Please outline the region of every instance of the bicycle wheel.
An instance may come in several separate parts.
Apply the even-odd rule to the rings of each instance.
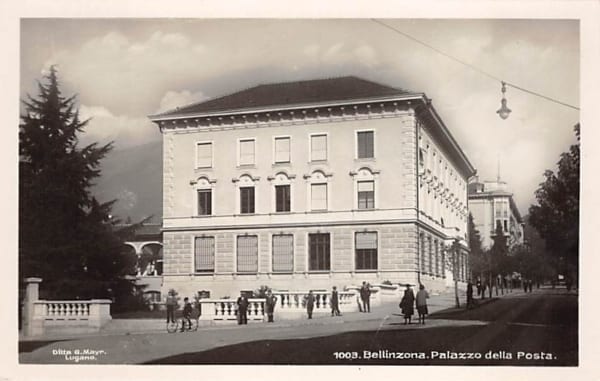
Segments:
[[[172,333],[176,332],[178,329],[179,325],[179,321],[177,319],[176,321],[172,321],[167,323],[167,332]]]
[[[198,319],[191,319],[191,324],[189,328],[189,331],[197,331],[198,329]]]

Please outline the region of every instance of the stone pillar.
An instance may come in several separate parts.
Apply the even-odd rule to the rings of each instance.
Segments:
[[[99,329],[105,324],[112,319],[110,312],[110,307],[111,301],[107,299],[94,299],[90,301],[90,307],[89,322],[90,326]]]
[[[42,278],[31,277],[25,279],[26,286],[26,290],[24,303],[22,331],[25,336],[34,336],[43,334],[43,318],[41,317],[35,318],[35,304],[39,299],[39,285],[42,281]]]

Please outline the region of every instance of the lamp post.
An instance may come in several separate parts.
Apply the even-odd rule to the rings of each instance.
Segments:
[[[506,83],[502,81],[502,85],[501,92],[502,92],[501,107],[496,112],[503,120],[507,119],[512,110],[507,107],[507,101],[505,97],[506,88],[505,84]]]

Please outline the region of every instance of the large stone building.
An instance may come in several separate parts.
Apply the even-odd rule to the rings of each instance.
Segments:
[[[456,274],[460,281],[466,280],[468,271],[466,239],[467,213],[467,182],[475,171],[424,93],[405,91],[353,77],[261,85],[218,98],[150,116],[163,133],[163,221],[164,257],[163,290],[173,288],[187,296],[206,289],[213,297],[234,296],[241,290],[253,290],[264,284],[278,290],[330,289],[333,284],[341,287],[368,282],[423,282],[430,289],[444,289]],[[461,250],[448,251],[448,246],[458,240]],[[456,271],[451,271],[451,263],[456,263]]]
[[[487,181],[481,182],[475,179],[468,185],[469,210],[472,215],[475,228],[479,231],[483,249],[489,249],[493,244],[493,238],[496,234],[496,225],[501,226],[509,247],[524,243],[524,223],[514,200],[513,193],[509,191],[507,183],[498,178],[496,181]]]

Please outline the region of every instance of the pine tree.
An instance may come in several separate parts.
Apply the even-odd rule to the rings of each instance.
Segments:
[[[19,131],[19,259],[20,279],[31,276],[43,277],[43,290],[47,297],[64,298],[76,297],[85,298],[110,296],[110,289],[128,287],[123,281],[123,277],[135,264],[131,258],[121,255],[124,231],[116,231],[115,222],[109,213],[114,202],[99,203],[90,192],[94,179],[100,176],[100,161],[112,150],[112,142],[104,145],[93,143],[80,148],[78,134],[82,133],[88,121],[80,120],[76,104],[76,96],[62,97],[56,70],[53,66],[43,83],[38,83],[39,93],[37,99],[29,96],[24,100]]]

